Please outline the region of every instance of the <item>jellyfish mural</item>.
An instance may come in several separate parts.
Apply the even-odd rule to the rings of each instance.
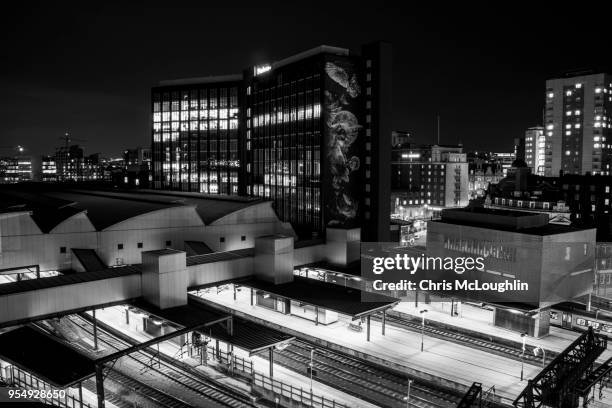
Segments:
[[[331,177],[332,196],[327,203],[330,214],[330,220],[328,225],[343,225],[347,222],[356,218],[358,211],[358,203],[349,188],[354,177],[353,173],[359,169],[360,161],[358,157],[351,154],[351,146],[357,141],[361,127],[356,116],[351,110],[354,100],[360,93],[360,88],[355,74],[342,67],[337,63],[328,62],[325,67],[325,71],[335,85],[332,91],[325,92],[327,115],[327,139],[328,147],[327,154],[329,170]]]

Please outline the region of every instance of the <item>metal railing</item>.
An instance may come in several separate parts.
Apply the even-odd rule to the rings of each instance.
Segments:
[[[215,347],[207,346],[207,354],[209,359],[218,361],[218,362],[227,366],[228,370],[232,373],[240,372],[252,379],[253,385],[261,387],[274,393],[275,396],[288,398],[309,407],[318,408],[349,408],[348,406],[334,400],[313,393],[308,389],[299,388],[267,376],[254,370],[252,361],[221,350],[217,351]]]
[[[57,391],[57,388],[52,387],[51,385],[24,371],[14,366],[10,366],[10,370],[6,370],[8,371],[6,380],[10,385],[28,390],[34,390]],[[83,402],[79,398],[69,394],[67,388],[63,397],[51,398],[37,398],[41,401],[48,404],[65,408],[93,408],[90,404]],[[44,395],[54,394],[52,393],[46,392]]]
[[[293,387],[278,380],[273,379],[256,372],[253,375],[253,381],[254,385],[258,386],[271,391],[278,396],[284,397],[308,406],[315,408],[348,408],[348,406],[338,402],[310,392],[310,390],[305,390],[302,388]]]

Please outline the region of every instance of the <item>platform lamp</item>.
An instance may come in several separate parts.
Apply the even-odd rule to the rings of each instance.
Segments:
[[[420,313],[422,318],[421,333],[421,352],[425,351],[424,350],[424,338],[425,318],[425,314],[429,311],[426,309],[424,309],[419,312]]]
[[[410,400],[411,384],[412,384],[414,380],[410,379],[408,379],[408,382],[407,395],[402,399],[406,400],[406,407],[409,408],[410,406]]]
[[[525,332],[521,334],[522,343],[521,360],[521,369],[520,380],[523,381],[524,375],[524,356],[526,348],[526,339],[527,333]]]
[[[542,345],[537,345],[533,350],[534,355],[537,356],[539,350],[540,351],[542,352],[542,368],[545,368],[545,360],[546,354],[545,350]]]

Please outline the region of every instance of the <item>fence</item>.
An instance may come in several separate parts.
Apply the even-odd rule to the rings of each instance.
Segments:
[[[325,398],[324,396],[311,393],[309,389],[298,388],[254,371],[253,362],[224,351],[208,346],[206,351],[209,358],[214,359],[227,366],[229,371],[233,373],[241,372],[246,376],[251,378],[254,385],[273,392],[277,396],[285,397],[293,401],[315,408],[348,408],[348,406],[330,399]],[[230,358],[233,363],[230,365]]]
[[[8,367],[7,370],[10,374],[10,378],[7,378],[9,385],[28,390],[41,390],[49,391],[58,390],[47,383],[16,367],[11,365],[9,371]],[[51,398],[38,398],[39,400],[52,405],[67,408],[93,408],[89,404],[82,401],[79,398],[69,394],[67,389],[65,392],[63,397]],[[44,395],[54,394],[52,393],[46,392]]]
[[[253,381],[254,385],[258,386],[271,391],[275,394],[314,408],[347,408],[349,407],[334,400],[326,399],[325,397],[316,395],[310,392],[310,390],[306,390],[288,385],[280,381],[270,378],[259,373],[255,372],[253,375]]]

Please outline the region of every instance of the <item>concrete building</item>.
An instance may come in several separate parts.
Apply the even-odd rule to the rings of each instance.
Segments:
[[[593,286],[595,253],[595,229],[548,224],[548,216],[542,214],[480,208],[466,208],[443,210],[440,220],[429,221],[427,239],[427,256],[432,257],[484,257],[484,270],[469,270],[459,276],[464,279],[485,282],[503,282],[507,280],[517,280],[529,284],[529,291],[517,292],[492,293],[473,291],[454,294],[459,298],[470,301],[486,302],[496,306],[494,325],[522,332],[538,337],[548,333],[548,307],[590,293]],[[428,271],[428,278],[439,280],[460,277],[451,271]]]
[[[557,177],[561,171],[567,174],[610,174],[612,123],[612,77],[606,73],[576,72],[557,78],[553,78],[546,81],[544,124],[546,133],[546,145],[545,176]]]
[[[208,197],[189,193],[163,193],[145,190],[135,193],[61,189],[52,186],[38,185],[34,188],[3,189],[0,193],[2,210],[0,214],[0,270],[35,265],[41,271],[85,270],[84,259],[80,259],[77,250],[92,249],[103,267],[141,263],[141,252],[168,248],[190,251],[191,247],[206,248],[210,251],[229,251],[253,247],[256,237],[267,234],[282,233],[292,237],[294,233],[289,224],[279,221],[271,206],[271,202],[253,198]]]

